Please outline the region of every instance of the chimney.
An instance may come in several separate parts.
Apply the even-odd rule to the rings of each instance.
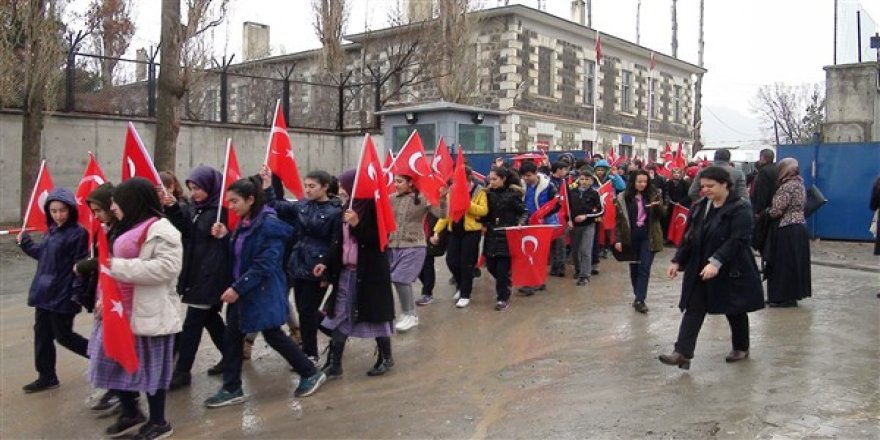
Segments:
[[[147,52],[145,48],[140,48],[136,50],[136,81],[147,81],[147,66],[149,62],[147,55]]]
[[[586,23],[585,15],[586,9],[585,0],[573,0],[571,3],[571,20],[585,27]]]
[[[434,0],[405,0],[404,9],[406,13],[406,17],[409,23],[413,23],[427,21],[433,19],[433,12]]]
[[[270,52],[269,47],[269,26],[264,24],[247,21],[243,23],[243,38],[242,51],[243,61],[247,61],[262,58],[268,56]]]

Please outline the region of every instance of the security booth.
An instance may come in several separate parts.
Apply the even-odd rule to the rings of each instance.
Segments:
[[[434,151],[441,136],[452,150],[460,145],[466,153],[494,153],[499,151],[500,127],[500,116],[505,112],[442,101],[438,101],[380,111],[375,113],[383,117],[382,125],[384,136],[385,150],[398,153],[414,129],[417,130],[423,142],[425,151],[429,153]]]

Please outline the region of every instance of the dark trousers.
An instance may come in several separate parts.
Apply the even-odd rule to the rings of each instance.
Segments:
[[[677,341],[674,350],[689,358],[693,357],[698,336],[707,313],[707,297],[710,293],[703,289],[698,288],[690,295],[688,305],[681,322]],[[733,350],[745,351],[749,349],[750,344],[748,315],[744,313],[726,315],[731,331]]]
[[[629,264],[631,282],[636,301],[645,301],[647,294],[648,286],[652,264],[654,257],[654,253],[650,251],[650,240],[647,225],[641,227],[637,227],[632,230],[631,237],[632,247],[639,257],[639,264]]]
[[[495,256],[486,258],[486,265],[488,270],[496,280],[496,301],[508,301],[510,297],[511,291],[510,289],[511,283],[510,271],[511,267],[511,258],[508,256]]]
[[[326,292],[326,287],[321,287],[320,281],[315,280],[294,279],[294,293],[296,309],[299,316],[301,337],[302,337],[302,349],[305,354],[309,356],[317,356],[318,352],[317,335],[319,322],[319,308]]]
[[[245,335],[240,329],[240,313],[238,304],[234,303],[227,306],[226,320],[227,325],[224,337],[224,349],[223,388],[230,393],[242,388],[241,374],[242,368],[242,348]],[[318,371],[299,347],[278,327],[260,331],[269,346],[281,355],[302,378],[311,377]]]
[[[555,239],[551,242],[550,265],[550,272],[553,274],[565,274],[565,240],[564,235]],[[566,227],[564,224],[562,228]]]
[[[56,379],[56,349],[54,344],[55,340],[62,346],[83,357],[87,358],[88,340],[72,330],[75,314],[59,313],[35,307],[34,342],[35,368],[41,379]]]
[[[426,254],[422,268],[419,275],[419,279],[422,284],[421,294],[425,296],[432,296],[436,281],[435,258],[436,257]]]
[[[481,235],[479,231],[471,231],[469,232],[454,232],[449,234],[446,257],[447,266],[452,274],[462,298],[470,298],[473,285],[474,269],[478,259]]]
[[[155,394],[147,394],[147,398],[149,411],[149,417],[150,421],[156,424],[163,425],[166,423],[165,416],[165,405],[167,392],[163,389],[158,389]],[[123,415],[129,418],[135,417],[139,412],[137,400],[139,396],[139,392],[133,391],[113,390],[118,397],[119,397]]]
[[[213,306],[209,309],[202,309],[188,306],[182,330],[178,337],[179,349],[179,355],[174,372],[190,373],[200,344],[203,329],[207,329],[209,335],[216,348],[223,354],[223,341],[225,329],[225,324],[220,314],[221,306]]]

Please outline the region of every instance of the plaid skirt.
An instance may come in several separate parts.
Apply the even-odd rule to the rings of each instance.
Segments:
[[[173,371],[173,357],[174,335],[152,336],[135,336],[135,350],[138,357],[138,369],[132,374],[128,374],[121,365],[114,360],[106,356],[103,347],[103,335],[102,324],[101,320],[96,320],[89,343],[88,351],[89,357],[88,380],[95,388],[142,392],[153,394],[159,389],[168,389]]]
[[[326,317],[321,325],[331,330],[339,330],[344,334],[351,337],[365,338],[390,337],[394,332],[393,322],[354,322],[354,312],[357,307],[357,269],[345,267],[341,272],[337,286],[333,318]]]
[[[424,263],[426,252],[426,247],[394,248],[389,247],[386,252],[390,267],[391,273],[391,281],[397,283],[405,283],[409,284],[415,282],[421,271]]]

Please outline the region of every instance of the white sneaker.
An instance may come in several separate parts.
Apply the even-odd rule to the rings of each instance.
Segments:
[[[403,315],[403,317],[399,320],[395,326],[396,330],[400,332],[405,332],[411,329],[419,324],[419,320],[418,316],[410,315]]]
[[[457,290],[456,291],[452,298],[455,300],[458,300],[460,297],[460,292],[461,291]]]
[[[464,308],[468,306],[469,305],[470,299],[466,298],[459,298],[455,305],[458,308]]]

